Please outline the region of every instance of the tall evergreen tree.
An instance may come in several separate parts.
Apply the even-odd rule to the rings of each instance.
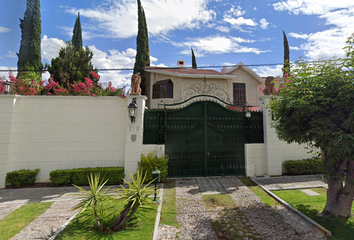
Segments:
[[[150,66],[150,57],[149,50],[148,33],[147,26],[144,9],[143,8],[140,0],[137,0],[138,6],[138,24],[137,45],[137,51],[135,61],[134,70],[134,74],[136,73],[140,73],[142,78],[141,88],[142,90],[142,94],[145,94],[145,84],[144,67],[146,66]]]
[[[290,71],[290,56],[289,56],[290,54],[288,42],[285,32],[283,30],[283,40],[284,50],[284,54],[283,71],[283,77],[284,77],[286,73]]]
[[[32,70],[39,74],[38,75],[40,78],[43,65],[41,59],[41,19],[40,4],[40,0],[27,0],[26,10],[24,15],[24,19],[20,19],[20,27],[22,32],[20,49],[18,54],[18,74],[17,79],[26,78],[26,72],[23,70]]]
[[[192,67],[193,69],[197,69],[197,64],[195,56],[193,49],[194,48],[191,48],[192,56]]]
[[[75,51],[78,51],[82,49],[83,48],[82,31],[80,19],[80,15],[78,12],[78,16],[75,23],[73,31],[72,42],[73,47],[74,45]]]

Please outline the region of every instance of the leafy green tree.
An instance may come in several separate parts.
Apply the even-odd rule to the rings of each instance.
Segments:
[[[78,82],[82,82],[85,78],[89,78],[93,80],[96,85],[99,80],[94,78],[90,75],[91,71],[97,72],[97,69],[94,69],[91,61],[93,57],[92,51],[87,47],[78,51],[76,51],[74,46],[70,42],[66,42],[66,47],[61,48],[59,52],[59,56],[51,60],[51,64],[48,68],[48,70],[54,80],[66,88],[71,86],[69,85]]]
[[[284,50],[284,54],[283,71],[283,78],[290,70],[290,56],[289,56],[290,54],[288,41],[286,35],[284,31],[283,32],[283,40]]]
[[[197,69],[197,65],[196,58],[194,53],[193,48],[191,48],[192,56],[192,67],[193,69]]]
[[[137,50],[134,67],[134,74],[139,73],[141,73],[140,74],[142,78],[141,88],[142,90],[142,94],[145,94],[145,82],[144,69],[146,66],[150,66],[150,59],[149,46],[148,33],[147,26],[144,9],[143,8],[140,0],[137,0],[138,6],[138,24],[137,45]]]
[[[73,31],[72,42],[73,47],[74,45],[75,51],[79,51],[83,48],[82,31],[80,18],[80,14],[78,12],[78,16],[75,23]]]
[[[323,164],[328,185],[326,205],[322,213],[323,216],[335,216],[350,217],[354,194],[354,96],[353,71],[354,55],[353,51],[354,35],[348,39],[346,49],[347,57],[344,61],[340,59],[324,60],[309,63],[303,60],[298,61],[296,66],[292,66],[292,76],[286,79],[284,83],[280,85],[279,98],[271,100],[269,106],[274,116],[274,125],[279,138],[289,143],[294,142],[301,144],[305,143],[320,149]]]
[[[40,82],[41,73],[43,66],[41,59],[41,19],[40,4],[40,0],[27,0],[26,10],[24,15],[24,19],[20,19],[20,27],[22,32],[20,49],[18,54],[18,74],[17,79],[21,80],[25,77],[26,71],[32,71],[29,69],[33,69],[37,73],[37,77]],[[29,79],[31,81],[35,79]]]

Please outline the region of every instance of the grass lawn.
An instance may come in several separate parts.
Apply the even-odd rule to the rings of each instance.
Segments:
[[[263,189],[253,182],[250,178],[246,177],[239,177],[239,179],[255,193],[267,206],[271,207],[277,205],[281,205],[277,201],[266,193]]]
[[[315,221],[330,231],[333,235],[332,240],[350,240],[354,239],[354,216],[348,219],[340,218],[322,218],[317,216],[317,213],[321,212],[324,209],[326,201],[326,189],[322,188],[314,188],[310,189],[322,195],[319,196],[309,196],[299,190],[292,190],[272,191],[272,192]],[[354,215],[354,204],[352,207],[352,212]]]
[[[179,226],[177,221],[176,200],[175,181],[173,180],[167,179],[164,184],[163,196],[163,200],[161,213],[160,224],[162,224],[174,226],[178,228]]]
[[[210,209],[214,207],[219,207],[217,206],[228,208],[228,209],[233,208],[235,207],[235,203],[229,194],[214,194],[210,195],[202,195],[202,199],[207,209]]]
[[[23,206],[11,213],[0,221],[0,230],[1,228],[0,240],[6,240],[10,239],[20,232],[21,230],[34,220],[48,209],[54,202],[40,202],[38,203],[30,203]]]
[[[128,239],[141,240],[152,240],[155,222],[157,210],[157,205],[154,205],[147,209],[138,208],[139,215],[136,213],[133,217],[131,222],[129,222],[126,229],[122,231],[113,234],[109,234],[105,232],[100,232],[95,228],[90,227],[90,225],[94,225],[93,219],[89,219],[83,215],[77,216],[59,235],[56,239],[61,240],[69,240],[73,239],[77,240],[96,239],[124,240]],[[103,225],[107,227],[110,225],[113,213],[119,214],[123,207],[123,205],[118,203],[122,200],[117,200],[117,202],[111,203],[107,207],[107,218],[103,221]]]

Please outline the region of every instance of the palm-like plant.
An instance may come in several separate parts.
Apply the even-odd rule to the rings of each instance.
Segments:
[[[112,198],[107,194],[111,187],[103,189],[104,185],[107,183],[108,179],[104,181],[104,179],[100,180],[100,174],[98,173],[93,174],[91,173],[88,177],[88,181],[90,188],[90,192],[78,186],[74,185],[75,187],[79,189],[81,193],[79,195],[80,202],[72,208],[75,209],[79,209],[79,215],[87,209],[92,209],[97,228],[101,231],[105,230],[101,223],[100,218],[104,217],[102,216],[102,211],[99,217],[98,210],[104,208],[104,204]]]
[[[125,188],[123,185],[118,191],[120,198],[125,199],[126,204],[123,209],[118,216],[111,226],[111,231],[115,232],[123,230],[136,212],[137,212],[138,208],[144,205],[153,204],[157,204],[149,197],[154,192],[154,188],[149,186],[153,180],[144,186],[143,185],[146,175],[142,176],[142,174],[139,170],[136,175],[136,180],[130,172],[130,174],[132,179],[132,183],[127,182],[129,181],[124,180],[124,182],[128,184],[129,188]]]

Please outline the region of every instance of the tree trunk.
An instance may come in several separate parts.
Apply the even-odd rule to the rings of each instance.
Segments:
[[[127,224],[131,219],[134,214],[135,214],[139,207],[139,203],[136,203],[136,204],[132,206],[133,202],[131,200],[125,207],[114,222],[111,226],[111,230],[114,232],[117,232],[122,230],[125,229],[125,228]]]
[[[351,208],[353,203],[354,191],[354,161],[347,158],[340,163],[339,166],[332,166],[328,165],[326,156],[324,152],[322,152],[322,160],[324,164],[325,162],[327,168],[335,168],[336,175],[328,173],[327,176],[327,181],[328,185],[326,206],[321,214],[322,216],[345,217],[351,217]]]

